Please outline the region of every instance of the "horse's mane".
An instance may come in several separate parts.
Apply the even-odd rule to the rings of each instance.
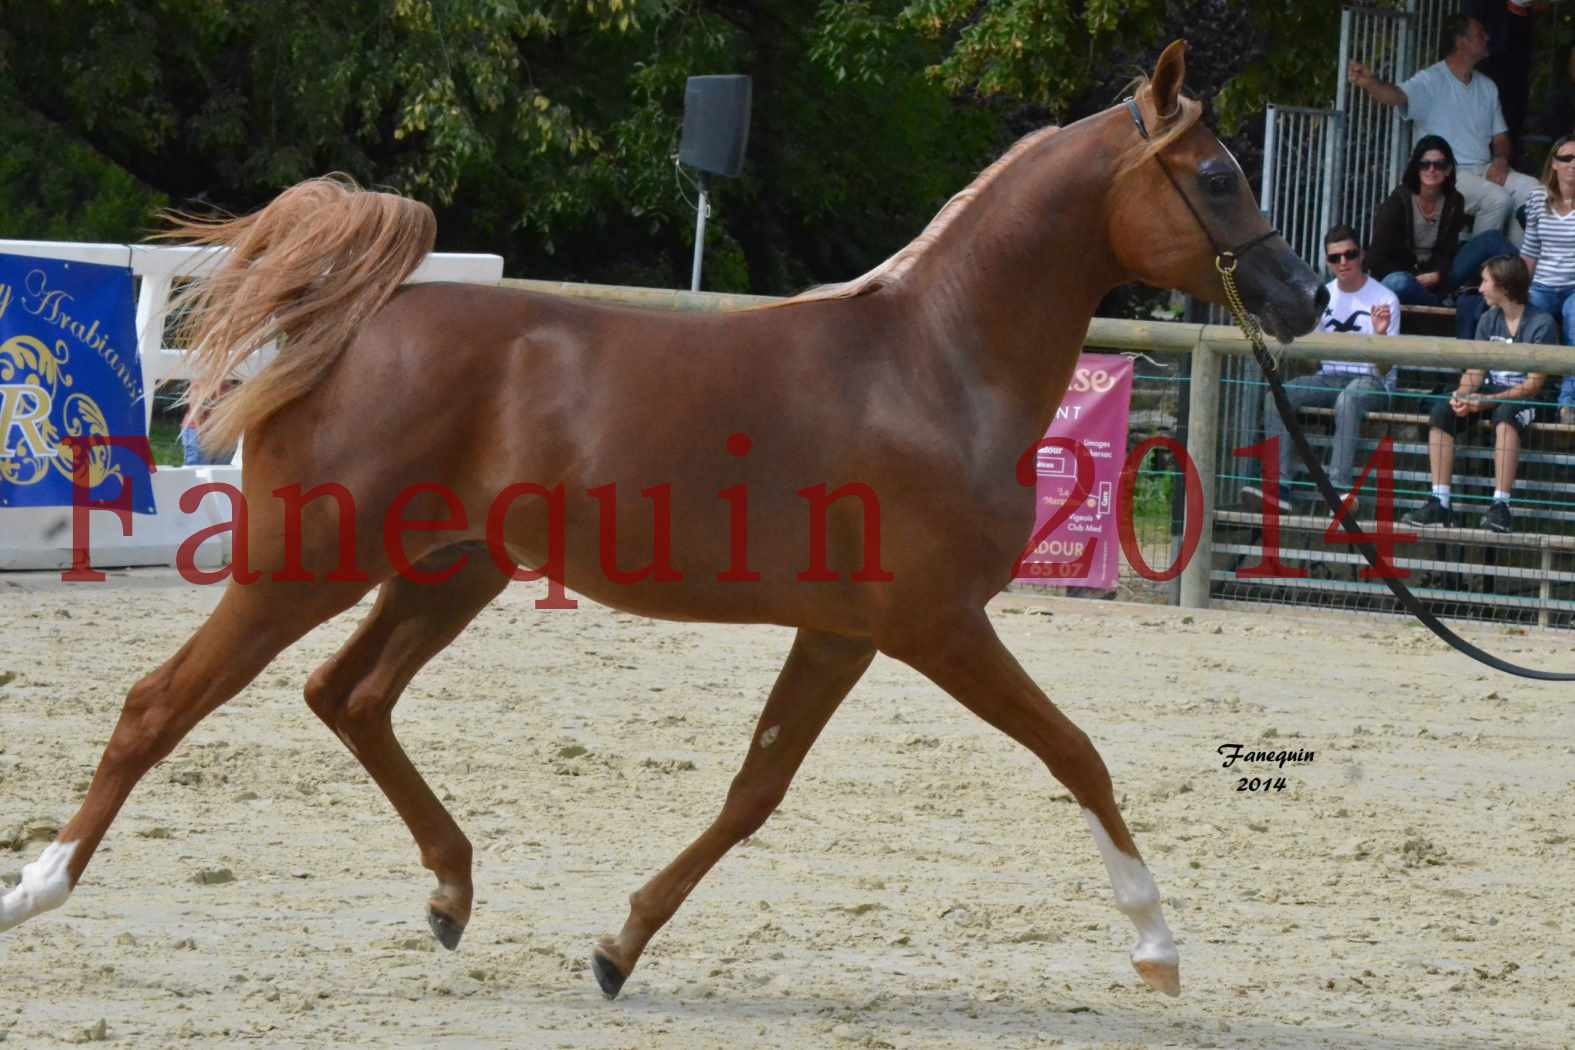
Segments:
[[[962,213],[1012,162],[1059,129],[1054,125],[1025,135],[946,203],[916,238],[889,258],[863,275],[848,282],[819,286],[766,307],[771,308],[813,301],[849,299],[876,291],[895,283],[912,267]]]
[[[981,193],[1012,163],[1059,129],[1054,125],[1025,135],[982,172],[965,188],[950,199],[916,238],[882,263],[859,277],[847,282],[819,286],[762,308],[767,309],[809,302],[850,299],[880,290],[899,281]],[[1134,138],[1134,142],[1120,154],[1116,169],[1117,178],[1127,174],[1178,139],[1194,126],[1202,116],[1202,104],[1194,99],[1178,96],[1176,108],[1161,117],[1165,122],[1161,130],[1147,139]],[[1140,75],[1129,83],[1124,93],[1143,100],[1151,94],[1149,77]]]

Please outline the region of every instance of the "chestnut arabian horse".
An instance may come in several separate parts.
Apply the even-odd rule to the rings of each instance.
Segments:
[[[1034,489],[1018,482],[1018,461],[1043,437],[1072,376],[1094,309],[1107,290],[1134,280],[1221,302],[1220,245],[1241,245],[1235,277],[1246,305],[1283,342],[1312,329],[1326,298],[1318,278],[1265,223],[1240,167],[1200,121],[1200,103],[1183,95],[1184,44],[1175,42],[1136,88],[1133,103],[1024,138],[946,205],[915,241],[864,277],[759,308],[713,315],[640,311],[486,286],[402,283],[434,243],[434,217],[423,204],[324,178],[297,185],[251,217],[179,220],[176,236],[232,250],[183,304],[199,372],[192,394],[216,443],[244,435],[247,536],[236,532],[232,575],[214,612],[172,658],[132,687],[80,809],[0,901],[0,930],[64,903],[135,784],[203,718],[237,694],[286,647],[379,587],[370,615],[304,686],[306,703],[360,762],[405,821],[437,883],[426,916],[438,940],[454,949],[472,914],[472,846],[396,740],[390,713],[409,681],[515,578],[548,579],[547,607],[572,605],[563,589],[627,612],[677,620],[788,625],[798,631],[717,818],[661,872],[632,894],[622,930],[593,948],[594,973],[607,996],[617,995],[648,943],[718,860],[770,816],[824,725],[879,652],[906,663],[1037,756],[1078,802],[1113,886],[1115,903],[1139,931],[1131,962],[1150,987],[1179,994],[1179,958],[1156,885],[1123,821],[1102,756],[1014,660],[992,629],[985,604],[1007,585],[1035,520]],[[281,351],[247,382],[226,382],[251,353],[277,339]]]

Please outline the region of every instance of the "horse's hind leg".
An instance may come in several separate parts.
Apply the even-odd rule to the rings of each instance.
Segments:
[[[1180,993],[1179,958],[1171,932],[1163,919],[1158,888],[1142,859],[1118,810],[1107,768],[1088,737],[1052,704],[1002,644],[982,610],[934,623],[934,629],[881,648],[925,674],[975,713],[1034,752],[1079,802],[1112,882],[1118,908],[1134,922],[1140,939],[1131,956],[1134,967],[1149,986],[1174,996]]]
[[[446,948],[455,949],[469,919],[472,903],[471,844],[409,759],[393,733],[391,711],[407,685],[424,664],[449,644],[509,581],[482,551],[460,545],[431,555],[417,566],[423,573],[443,572],[458,556],[470,559],[456,575],[438,585],[423,585],[397,576],[384,583],[372,612],[342,649],[310,677],[305,690],[308,705],[352,752],[383,791],[410,830],[420,850],[422,864],[434,873],[439,884],[429,903],[428,921],[436,937]]]
[[[708,829],[671,863],[630,897],[630,912],[618,938],[603,938],[593,953],[593,970],[602,990],[610,999],[618,994],[651,937],[670,919],[700,880],[730,848],[757,830],[780,803],[793,777],[822,728],[871,662],[875,651],[871,642],[800,630],[757,724],[744,763],[733,781],[721,812]]]
[[[263,580],[247,585],[231,584],[211,616],[173,657],[131,688],[81,807],[39,859],[24,867],[20,884],[0,898],[0,932],[63,903],[78,881],[106,831],[140,778],[171,752],[188,731],[250,682],[278,653],[316,625],[354,603],[365,590],[364,584],[293,586]]]

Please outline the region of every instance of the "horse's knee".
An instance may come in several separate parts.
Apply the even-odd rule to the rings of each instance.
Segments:
[[[1063,724],[1056,727],[1055,740],[1050,750],[1052,757],[1072,767],[1096,774],[1105,773],[1103,760],[1092,740],[1085,731],[1069,721],[1063,720]]]
[[[1085,808],[1106,800],[1112,795],[1113,789],[1108,769],[1096,746],[1084,731],[1069,722],[1056,727],[1042,754],[1043,759],[1053,776],[1069,789],[1077,802]]]
[[[379,731],[389,726],[393,698],[392,691],[388,684],[373,676],[358,683],[350,690],[337,714],[336,726],[355,739],[370,733]]]
[[[307,705],[330,728],[353,736],[387,720],[390,689],[373,674],[349,683],[337,662],[332,661],[318,669],[309,678],[303,691]]]
[[[150,765],[159,761],[172,750],[177,739],[177,712],[172,701],[172,692],[168,673],[162,669],[141,679],[129,690],[116,728],[106,749],[106,756],[111,762]]]
[[[309,708],[326,724],[332,727],[338,723],[338,710],[343,691],[333,680],[334,666],[330,663],[320,667],[310,675],[303,689],[304,699]]]
[[[748,784],[735,780],[729,791],[722,815],[722,821],[731,836],[742,839],[756,833],[785,798],[787,784],[778,778],[773,778],[769,781]]]

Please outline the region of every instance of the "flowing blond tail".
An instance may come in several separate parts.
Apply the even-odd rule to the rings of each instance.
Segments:
[[[206,445],[231,448],[247,429],[308,392],[327,371],[357,331],[396,291],[434,246],[436,222],[427,205],[392,194],[361,190],[348,176],[336,175],[308,180],[290,188],[256,214],[229,219],[165,213],[173,227],[159,237],[230,250],[219,263],[187,285],[171,300],[180,340],[194,356],[195,377],[187,395]],[[228,382],[243,361],[272,341],[280,351],[257,375],[230,389]]]

